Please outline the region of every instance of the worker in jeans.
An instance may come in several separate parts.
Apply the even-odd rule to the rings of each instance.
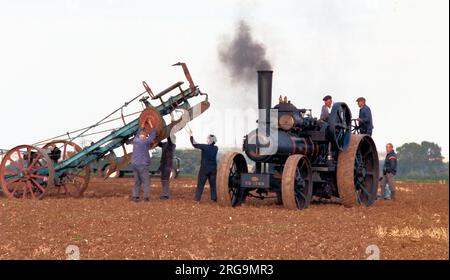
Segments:
[[[133,170],[135,182],[133,191],[132,195],[132,199],[134,202],[138,202],[140,198],[141,185],[143,186],[144,192],[144,201],[148,202],[150,194],[150,181],[149,168],[151,161],[149,150],[152,142],[156,136],[156,132],[152,123],[150,119],[145,122],[148,123],[151,129],[148,135],[144,132],[144,123],[140,128],[137,133],[132,142],[133,144],[133,151],[131,163],[132,163]]]
[[[384,191],[387,183],[389,185],[390,191],[391,192],[390,199],[395,200],[396,192],[394,178],[395,174],[396,176],[397,168],[397,156],[394,150],[393,144],[389,142],[386,146],[386,157],[384,162],[383,171],[383,176],[381,177],[380,190],[380,194],[382,199],[384,196]],[[390,198],[386,198],[384,199],[388,199]]]
[[[197,187],[195,194],[195,200],[200,203],[202,193],[207,179],[209,182],[211,194],[211,201],[217,202],[216,183],[217,164],[216,157],[218,152],[218,148],[215,144],[217,141],[216,137],[212,134],[207,136],[207,144],[201,144],[195,143],[193,136],[192,130],[189,129],[188,132],[190,136],[190,140],[193,147],[201,150],[201,162],[200,169],[198,175]]]

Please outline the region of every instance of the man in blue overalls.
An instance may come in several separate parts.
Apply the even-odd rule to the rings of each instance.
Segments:
[[[217,201],[216,187],[216,183],[217,163],[216,159],[218,148],[215,144],[217,141],[216,137],[212,134],[207,137],[207,144],[201,144],[195,143],[193,137],[192,130],[187,130],[190,136],[190,140],[193,147],[201,150],[201,164],[200,169],[198,175],[198,179],[197,186],[195,194],[195,200],[200,203],[202,193],[207,179],[210,186],[211,196],[211,200],[215,202]]]
[[[132,142],[133,144],[133,152],[131,162],[132,164],[135,182],[133,191],[132,196],[132,200],[137,203],[139,200],[141,185],[143,185],[144,191],[144,201],[149,201],[150,191],[150,182],[149,167],[151,162],[149,151],[152,142],[156,136],[156,131],[151,121],[149,120],[146,122],[152,127],[148,136],[144,131],[142,126],[137,133]]]

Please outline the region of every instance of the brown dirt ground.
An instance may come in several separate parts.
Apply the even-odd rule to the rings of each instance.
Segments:
[[[250,200],[244,206],[236,208],[221,207],[209,200],[209,188],[205,190],[201,204],[194,203],[193,196],[195,183],[194,179],[182,178],[172,181],[172,200],[159,201],[160,184],[157,178],[152,179],[151,203],[128,201],[133,182],[130,178],[106,180],[93,179],[85,198],[47,198],[41,201],[0,198],[0,259],[66,259],[65,249],[69,244],[80,247],[80,259],[367,259],[366,247],[373,244],[379,246],[381,259],[449,259],[449,184],[398,183],[398,201],[381,201],[369,208],[345,208],[341,205],[328,203],[315,203],[308,210],[292,211],[276,205],[274,200]]]

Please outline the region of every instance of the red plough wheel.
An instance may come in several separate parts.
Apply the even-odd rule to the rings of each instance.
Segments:
[[[74,197],[81,197],[89,185],[91,168],[90,170],[89,165],[83,168],[73,168],[65,172],[57,178],[55,178],[55,187],[45,193],[51,196],[55,195],[60,196],[60,195]],[[70,141],[64,140],[55,140],[44,145],[42,149],[46,151],[55,165],[59,162],[67,160],[82,150],[80,146]],[[57,153],[55,152],[55,148],[60,151]]]
[[[43,197],[48,187],[52,187],[54,180],[54,170],[52,162],[44,150],[30,145],[20,145],[10,150],[5,154],[0,166],[0,182],[3,193],[9,198],[30,198],[35,199]]]

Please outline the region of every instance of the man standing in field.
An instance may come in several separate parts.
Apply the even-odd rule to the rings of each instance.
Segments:
[[[207,137],[207,144],[201,144],[195,143],[193,136],[192,130],[189,129],[188,132],[190,136],[190,140],[193,147],[201,150],[201,163],[198,178],[197,186],[195,194],[195,200],[200,203],[202,193],[207,179],[209,182],[211,194],[211,201],[217,202],[216,185],[217,162],[216,160],[218,148],[215,144],[217,141],[216,137],[212,134]]]
[[[395,200],[396,191],[395,189],[394,176],[396,175],[397,169],[397,156],[394,150],[393,144],[389,142],[386,146],[386,152],[387,152],[383,167],[383,177],[381,178],[381,182],[380,187],[381,197],[384,197],[384,190],[386,186],[386,184],[388,184],[391,192],[391,200]]]
[[[151,129],[148,135],[144,132],[143,125],[141,126],[133,140],[133,151],[131,163],[132,163],[133,170],[135,182],[133,191],[132,196],[132,200],[137,203],[139,200],[141,185],[143,185],[144,191],[144,201],[148,202],[150,194],[150,178],[149,174],[150,158],[149,149],[153,140],[154,140],[156,136],[156,132],[152,123],[149,118],[147,121]]]
[[[169,185],[170,175],[172,171],[173,166],[173,162],[174,152],[176,147],[175,140],[175,135],[168,137],[166,142],[161,142],[157,145],[161,148],[161,156],[160,165],[159,169],[161,173],[161,181],[162,191],[160,195],[160,199],[164,200],[169,199],[170,193]],[[173,136],[174,141],[171,140]]]

